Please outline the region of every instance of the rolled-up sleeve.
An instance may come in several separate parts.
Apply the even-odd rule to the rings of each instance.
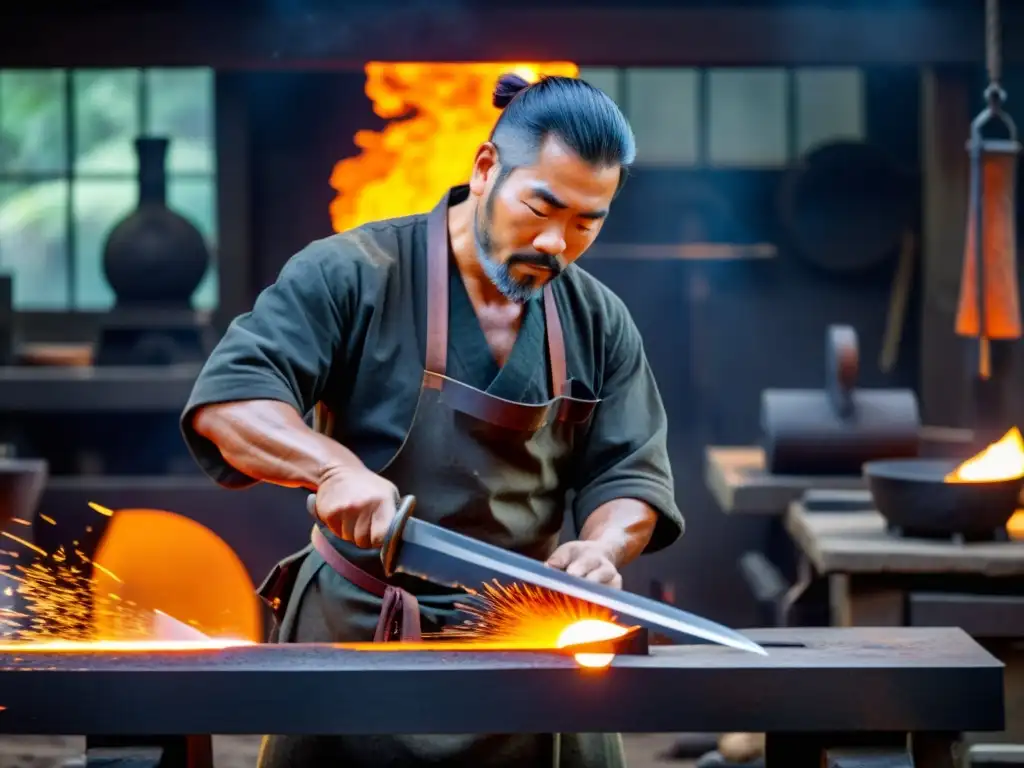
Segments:
[[[581,530],[588,516],[606,502],[627,498],[642,501],[654,509],[658,516],[654,532],[645,552],[655,552],[672,544],[683,532],[683,518],[675,502],[673,478],[667,450],[667,418],[659,391],[645,354],[641,337],[625,306],[616,300],[611,313],[605,372],[592,422],[578,454],[576,493],[573,509],[577,530]]]
[[[225,487],[242,488],[255,484],[255,480],[233,468],[225,461],[216,445],[196,432],[192,422],[196,411],[205,405],[250,400],[273,400],[287,403],[304,415],[310,412],[320,398],[334,361],[343,343],[347,300],[345,253],[326,241],[318,241],[290,259],[283,268],[277,280],[260,294],[250,312],[241,315],[233,321],[200,372],[181,418],[182,433],[192,455],[206,474]]]

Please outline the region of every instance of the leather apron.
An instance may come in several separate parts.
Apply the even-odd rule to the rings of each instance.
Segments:
[[[484,541],[543,560],[556,548],[571,480],[573,447],[598,403],[588,389],[567,378],[561,323],[550,284],[543,297],[552,399],[545,403],[531,404],[508,401],[447,377],[449,260],[446,196],[428,217],[427,258],[427,324],[425,368],[414,418],[400,451],[382,468],[369,467],[395,484],[400,493],[417,496],[416,516]],[[419,637],[419,631],[437,631],[458,615],[455,606],[460,594],[400,573],[385,579],[377,549],[361,549],[321,527],[314,527],[311,545],[278,564],[258,591],[275,613],[276,625],[271,642],[360,642]],[[617,734],[507,735],[438,735],[266,737],[259,760],[262,768],[305,766],[472,766],[478,768],[557,765],[563,768],[617,768],[624,765],[621,741]],[[329,414],[320,409],[317,428],[342,440]]]

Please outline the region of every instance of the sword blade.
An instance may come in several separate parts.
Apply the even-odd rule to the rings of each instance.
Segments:
[[[546,589],[608,609],[622,622],[633,622],[683,643],[694,643],[693,638],[759,654],[767,655],[763,648],[738,632],[716,623],[652,599],[592,582],[573,576],[521,555],[501,549],[421,520],[410,517],[406,522],[394,563],[394,570],[445,586],[477,592],[486,584],[495,582],[507,586],[517,582]]]

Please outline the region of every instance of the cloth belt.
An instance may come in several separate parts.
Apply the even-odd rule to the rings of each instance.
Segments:
[[[336,573],[363,590],[381,598],[383,602],[374,637],[374,642],[386,642],[394,640],[411,641],[421,641],[420,609],[417,598],[406,590],[390,585],[368,573],[352,563],[339,553],[318,527],[314,527],[311,537],[313,547]]]

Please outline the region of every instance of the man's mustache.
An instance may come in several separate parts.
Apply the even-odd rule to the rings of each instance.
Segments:
[[[512,267],[518,265],[526,265],[546,269],[556,276],[562,272],[562,265],[554,257],[547,254],[534,253],[524,254],[511,254],[506,263],[506,267]]]

